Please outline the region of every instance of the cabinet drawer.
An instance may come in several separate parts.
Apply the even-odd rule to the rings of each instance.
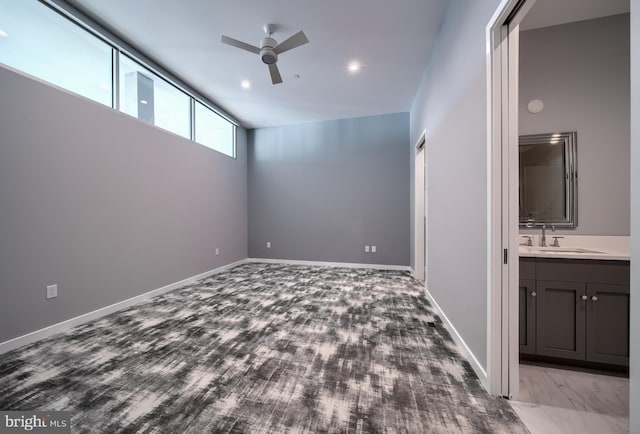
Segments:
[[[545,280],[598,283],[603,283],[628,285],[630,278],[630,270],[629,261],[584,260],[570,259],[554,259],[538,258],[535,268],[536,276],[536,280]]]

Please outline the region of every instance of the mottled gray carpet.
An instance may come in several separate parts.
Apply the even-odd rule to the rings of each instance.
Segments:
[[[527,432],[507,402],[487,395],[468,363],[461,356],[416,282],[405,272],[252,263],[243,265],[50,338],[0,356],[0,410],[71,410],[73,432],[138,432],[195,433],[218,432],[416,433]]]

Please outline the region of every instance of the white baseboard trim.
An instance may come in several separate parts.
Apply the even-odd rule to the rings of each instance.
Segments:
[[[247,262],[260,263],[289,264],[294,265],[324,266],[329,267],[360,268],[374,269],[396,271],[412,271],[409,266],[374,264],[356,263],[334,262],[313,261],[297,260],[279,259],[257,258],[248,258]]]
[[[12,339],[4,342],[0,343],[0,355],[12,350],[70,329],[74,327],[137,304],[151,298],[165,293],[239,265],[246,263],[246,258],[232,263],[228,264],[168,285],[98,309],[41,329]]]
[[[457,345],[463,357],[465,357],[472,367],[476,374],[479,378],[485,390],[489,391],[489,385],[487,371],[482,366],[449,319],[440,307],[429,291],[425,289],[425,293],[427,298],[435,309],[436,313],[443,321],[444,325]]]

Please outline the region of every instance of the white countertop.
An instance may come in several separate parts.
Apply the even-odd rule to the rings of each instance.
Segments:
[[[551,247],[554,240],[551,235],[547,234],[547,247],[539,247],[540,234],[532,235],[533,247],[526,246],[527,236],[521,234],[519,238],[519,256],[524,257],[559,258],[574,259],[619,260],[630,260],[630,236],[593,236],[563,235],[564,238],[559,239],[560,247]]]

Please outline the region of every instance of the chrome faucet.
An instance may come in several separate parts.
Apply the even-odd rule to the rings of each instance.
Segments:
[[[540,239],[540,246],[543,247],[547,247],[546,238],[546,225],[544,222],[542,225],[542,235]]]

